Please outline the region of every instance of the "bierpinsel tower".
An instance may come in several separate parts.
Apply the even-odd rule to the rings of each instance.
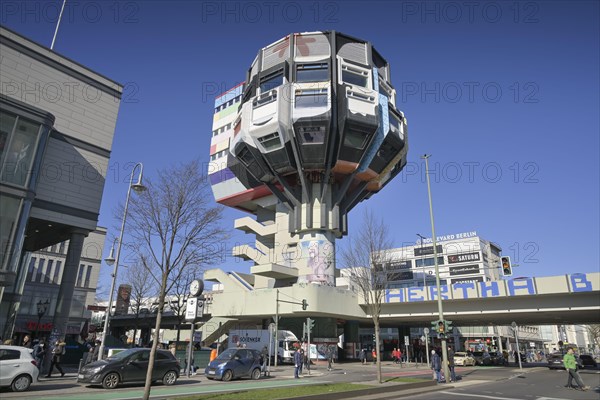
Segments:
[[[335,240],[346,234],[348,228],[347,215],[354,206],[378,192],[400,172],[406,163],[408,149],[406,120],[403,113],[396,108],[396,92],[392,85],[389,64],[369,42],[334,31],[291,34],[261,49],[247,71],[245,82],[218,96],[216,100],[210,153],[209,176],[215,198],[218,202],[253,214],[235,221],[235,227],[256,236],[255,245],[241,245],[233,248],[234,256],[253,261],[252,274],[285,281],[335,286]]]

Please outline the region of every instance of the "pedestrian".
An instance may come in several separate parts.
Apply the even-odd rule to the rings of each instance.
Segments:
[[[173,342],[169,345],[169,350],[174,357],[176,356],[176,344],[177,343]]]
[[[377,360],[377,355],[376,348],[373,348],[372,352],[373,364],[376,364]]]
[[[452,382],[456,382],[455,368],[454,359],[454,352],[450,345],[449,347],[448,345],[448,350],[447,354],[448,358],[448,366],[450,374],[450,381]]]
[[[403,367],[402,360],[403,353],[402,352],[399,348],[397,352],[398,356],[398,362],[399,362],[401,367]]]
[[[93,341],[89,340],[91,341],[87,341],[84,343],[86,350],[82,356],[82,365],[85,365],[91,362],[92,358],[93,350],[94,348]]]
[[[333,350],[332,346],[328,346],[327,358],[328,362],[328,371],[332,371],[333,355],[334,350]]]
[[[31,339],[29,335],[25,335],[25,336],[21,345],[22,347],[31,348],[32,348],[32,344]]]
[[[393,363],[398,363],[398,352],[397,348],[394,348],[392,351],[391,356],[392,354],[392,359]]]
[[[299,374],[302,374],[304,362],[305,355],[304,357],[304,350],[302,349],[297,350],[300,352],[301,356],[301,360],[299,370]]]
[[[66,353],[66,343],[60,339],[56,341],[52,350],[52,358],[50,368],[48,374],[44,377],[50,378],[52,373],[55,365],[61,375],[62,378],[65,374],[60,364],[62,356]]]
[[[268,359],[269,356],[267,346],[264,346],[261,352],[261,369],[264,375],[266,376],[267,371]]]
[[[89,363],[94,362],[99,360],[99,353],[101,342],[101,340],[97,339],[96,339],[94,343],[94,346],[91,352],[91,354],[89,358]]]
[[[211,362],[216,358],[218,354],[218,350],[215,348],[214,347],[211,351],[209,359],[209,362]]]
[[[437,351],[433,350],[431,352],[432,357],[431,358],[431,367],[433,371],[435,371],[436,378],[438,383],[443,383],[441,370],[442,368],[442,361],[440,357],[436,352]]]
[[[366,352],[364,348],[361,348],[360,352],[359,353],[359,358],[361,361],[361,362],[363,365],[366,364],[367,361]]]
[[[590,388],[589,386],[585,386],[577,370],[577,363],[574,355],[574,351],[571,346],[563,358],[563,364],[568,374],[568,381],[566,387],[570,389],[575,389],[572,385],[572,381],[574,378],[580,390],[585,391],[589,390]]]
[[[294,367],[295,365],[294,372],[294,378],[297,379],[299,378],[299,374],[300,368],[302,361],[302,356],[299,350],[294,353]]]
[[[44,343],[43,342],[36,339],[36,340],[33,341],[33,345],[34,343],[32,354],[36,362],[38,370],[41,372],[45,355]]]

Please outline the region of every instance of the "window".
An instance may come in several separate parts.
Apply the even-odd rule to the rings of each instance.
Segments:
[[[13,360],[21,359],[20,358],[20,351],[16,350],[15,350],[4,349],[0,350],[0,361]]]
[[[65,242],[61,242],[59,248],[59,253],[64,254],[65,248]]]
[[[16,121],[16,117],[5,113],[0,113],[0,160],[2,159],[7,149],[7,143],[13,131],[14,125]]]
[[[387,160],[388,159],[395,154],[394,149],[395,148],[388,143],[384,142],[378,151],[378,156]]]
[[[248,167],[248,165],[249,167],[254,160],[254,159],[251,154],[249,149],[247,147],[243,147],[242,149],[237,156],[238,159],[244,164]]]
[[[76,286],[81,286],[82,279],[85,267],[82,263],[79,267],[77,280],[76,282]]]
[[[343,64],[342,67],[342,81],[349,84],[364,87],[368,87],[368,80],[369,74],[367,71],[356,68],[351,67]]]
[[[325,140],[325,127],[321,126],[316,127],[301,127],[299,133],[300,131],[299,139],[302,144],[323,144]]]
[[[47,283],[50,281],[51,275],[53,271],[52,269],[54,261],[55,260],[48,260],[48,262],[46,270],[43,277],[43,283]]]
[[[297,65],[296,72],[296,82],[310,82],[329,81],[329,69],[327,63],[318,63],[316,64],[301,64]]]
[[[310,90],[297,90],[295,93],[295,108],[321,107],[327,105],[327,96],[328,94],[327,89],[318,89],[316,90],[312,89]]]
[[[42,280],[42,275],[46,259],[40,259],[39,262],[36,277],[34,277],[33,281],[36,282],[41,282]]]
[[[433,256],[432,258],[419,259],[415,260],[416,267],[424,267],[433,266],[435,265]],[[442,265],[444,264],[444,260],[443,255],[442,257],[438,257],[438,265]]]
[[[354,129],[349,129],[345,135],[344,141],[344,145],[347,146],[358,149],[362,149],[365,147],[367,139],[369,136],[362,132],[358,131]]]
[[[278,71],[261,78],[260,83],[260,92],[263,93],[270,90],[275,88],[283,84],[283,70]]]
[[[253,101],[253,108],[257,108],[270,103],[277,100],[277,92],[274,92],[267,95],[259,96]]]
[[[88,265],[87,268],[86,276],[85,280],[84,287],[90,287],[90,282],[92,270],[93,267],[90,265]]]
[[[279,136],[280,135],[276,132],[259,138],[257,139],[267,152],[270,151],[274,150],[280,147],[281,147],[281,142]]]
[[[61,261],[57,261],[56,264],[55,269],[51,282],[52,283],[58,284],[59,283],[58,281],[59,279],[62,262]]]

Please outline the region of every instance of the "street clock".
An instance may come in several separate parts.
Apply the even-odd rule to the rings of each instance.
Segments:
[[[196,297],[203,293],[204,285],[202,280],[199,280],[195,279],[197,280],[192,281],[190,285],[190,295]]]

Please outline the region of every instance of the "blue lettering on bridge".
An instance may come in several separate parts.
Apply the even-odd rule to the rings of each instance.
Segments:
[[[503,281],[475,282],[467,282],[457,283],[451,286],[445,285],[440,286],[441,298],[445,300],[450,298],[461,299],[467,299],[537,295],[539,290],[536,286],[536,279],[540,279],[542,283],[541,293],[548,293],[548,287],[552,288],[551,292],[588,292],[599,289],[596,274],[592,274],[593,280],[584,273],[575,274],[567,275],[568,286],[564,279],[559,280],[560,277],[523,278]],[[436,286],[414,287],[385,290],[385,303],[408,302],[420,302],[437,300],[438,293]],[[559,287],[555,288],[556,283]]]

